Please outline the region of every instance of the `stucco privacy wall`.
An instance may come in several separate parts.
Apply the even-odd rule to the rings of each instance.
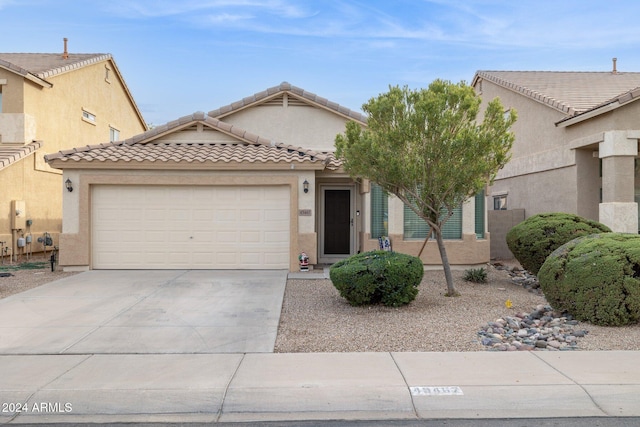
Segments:
[[[161,175],[148,171],[129,171],[125,173],[114,171],[96,171],[77,170],[65,173],[65,177],[72,180],[77,189],[70,193],[65,193],[65,220],[63,232],[60,237],[60,263],[66,271],[79,270],[88,270],[91,266],[91,211],[91,185],[167,185],[188,186],[207,185],[216,186],[287,185],[290,189],[290,270],[297,270],[297,257],[299,244],[298,203],[302,189],[298,175],[266,171],[248,176],[239,173],[211,172],[166,171]]]

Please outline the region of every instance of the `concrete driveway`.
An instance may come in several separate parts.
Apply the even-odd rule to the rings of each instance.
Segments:
[[[95,270],[68,277],[0,300],[0,354],[127,354],[172,353],[176,354],[273,352],[287,276],[287,271],[164,270],[142,271],[121,270],[115,271]]]

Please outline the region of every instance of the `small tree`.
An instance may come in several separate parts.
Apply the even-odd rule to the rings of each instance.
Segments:
[[[516,111],[510,110],[507,115],[497,98],[487,105],[482,123],[475,122],[481,101],[472,88],[463,82],[456,84],[436,79],[427,89],[415,90],[390,86],[389,92],[382,94],[363,105],[363,111],[368,114],[367,128],[363,128],[353,121],[347,123],[345,133],[336,137],[337,156],[342,160],[345,170],[353,177],[369,179],[400,199],[427,223],[436,238],[447,283],[447,296],[457,296],[442,235],[442,228],[456,207],[485,187],[509,159],[509,152],[515,136],[509,130],[516,119]]]

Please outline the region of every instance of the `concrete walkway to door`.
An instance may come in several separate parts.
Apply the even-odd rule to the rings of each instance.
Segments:
[[[73,276],[0,300],[0,354],[55,354],[238,353],[273,352],[287,276],[287,271],[165,270],[139,271],[125,270],[94,270]]]

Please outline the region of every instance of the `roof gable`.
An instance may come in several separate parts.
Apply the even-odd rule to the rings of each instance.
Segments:
[[[21,74],[26,71],[43,79],[87,66],[99,62],[112,59],[111,54],[94,53],[96,54],[68,54],[68,58],[65,60],[61,54],[43,53],[0,53],[0,60],[13,65],[22,71]]]
[[[365,124],[367,120],[366,116],[362,114],[342,106],[334,102],[298,87],[294,86],[287,82],[284,82],[279,85],[254,94],[243,99],[209,112],[208,115],[215,118],[222,119],[226,116],[254,106],[269,103],[295,102],[298,106],[304,104],[324,109],[340,116],[346,119],[354,120],[359,122]]]
[[[608,103],[631,92],[640,86],[640,73],[604,72],[561,72],[539,71],[477,71],[472,84],[474,88],[483,79],[491,82],[560,111],[566,114],[570,117],[578,115]]]
[[[341,165],[331,153],[321,153],[268,140],[229,124],[207,116],[201,111],[155,128],[126,140],[65,150],[45,156],[46,161],[54,167],[62,168],[100,163],[104,165],[124,165],[131,167],[153,164],[171,166],[182,164],[188,167],[198,164],[211,167],[233,164],[280,164],[286,166],[296,163],[301,164],[305,163],[315,165],[315,168],[335,170]],[[213,141],[202,138],[179,141],[171,140],[170,136],[194,130],[202,132],[205,128],[219,132],[228,137],[225,141]]]
[[[41,53],[0,53],[0,67],[8,70],[24,77],[44,87],[53,87],[53,85],[48,79],[66,73],[81,69],[91,65],[103,62],[109,62],[117,78],[121,83],[128,98],[142,125],[146,129],[147,125],[130,91],[111,54],[104,54],[100,53],[90,54],[80,54],[68,53],[66,60],[61,54]]]

